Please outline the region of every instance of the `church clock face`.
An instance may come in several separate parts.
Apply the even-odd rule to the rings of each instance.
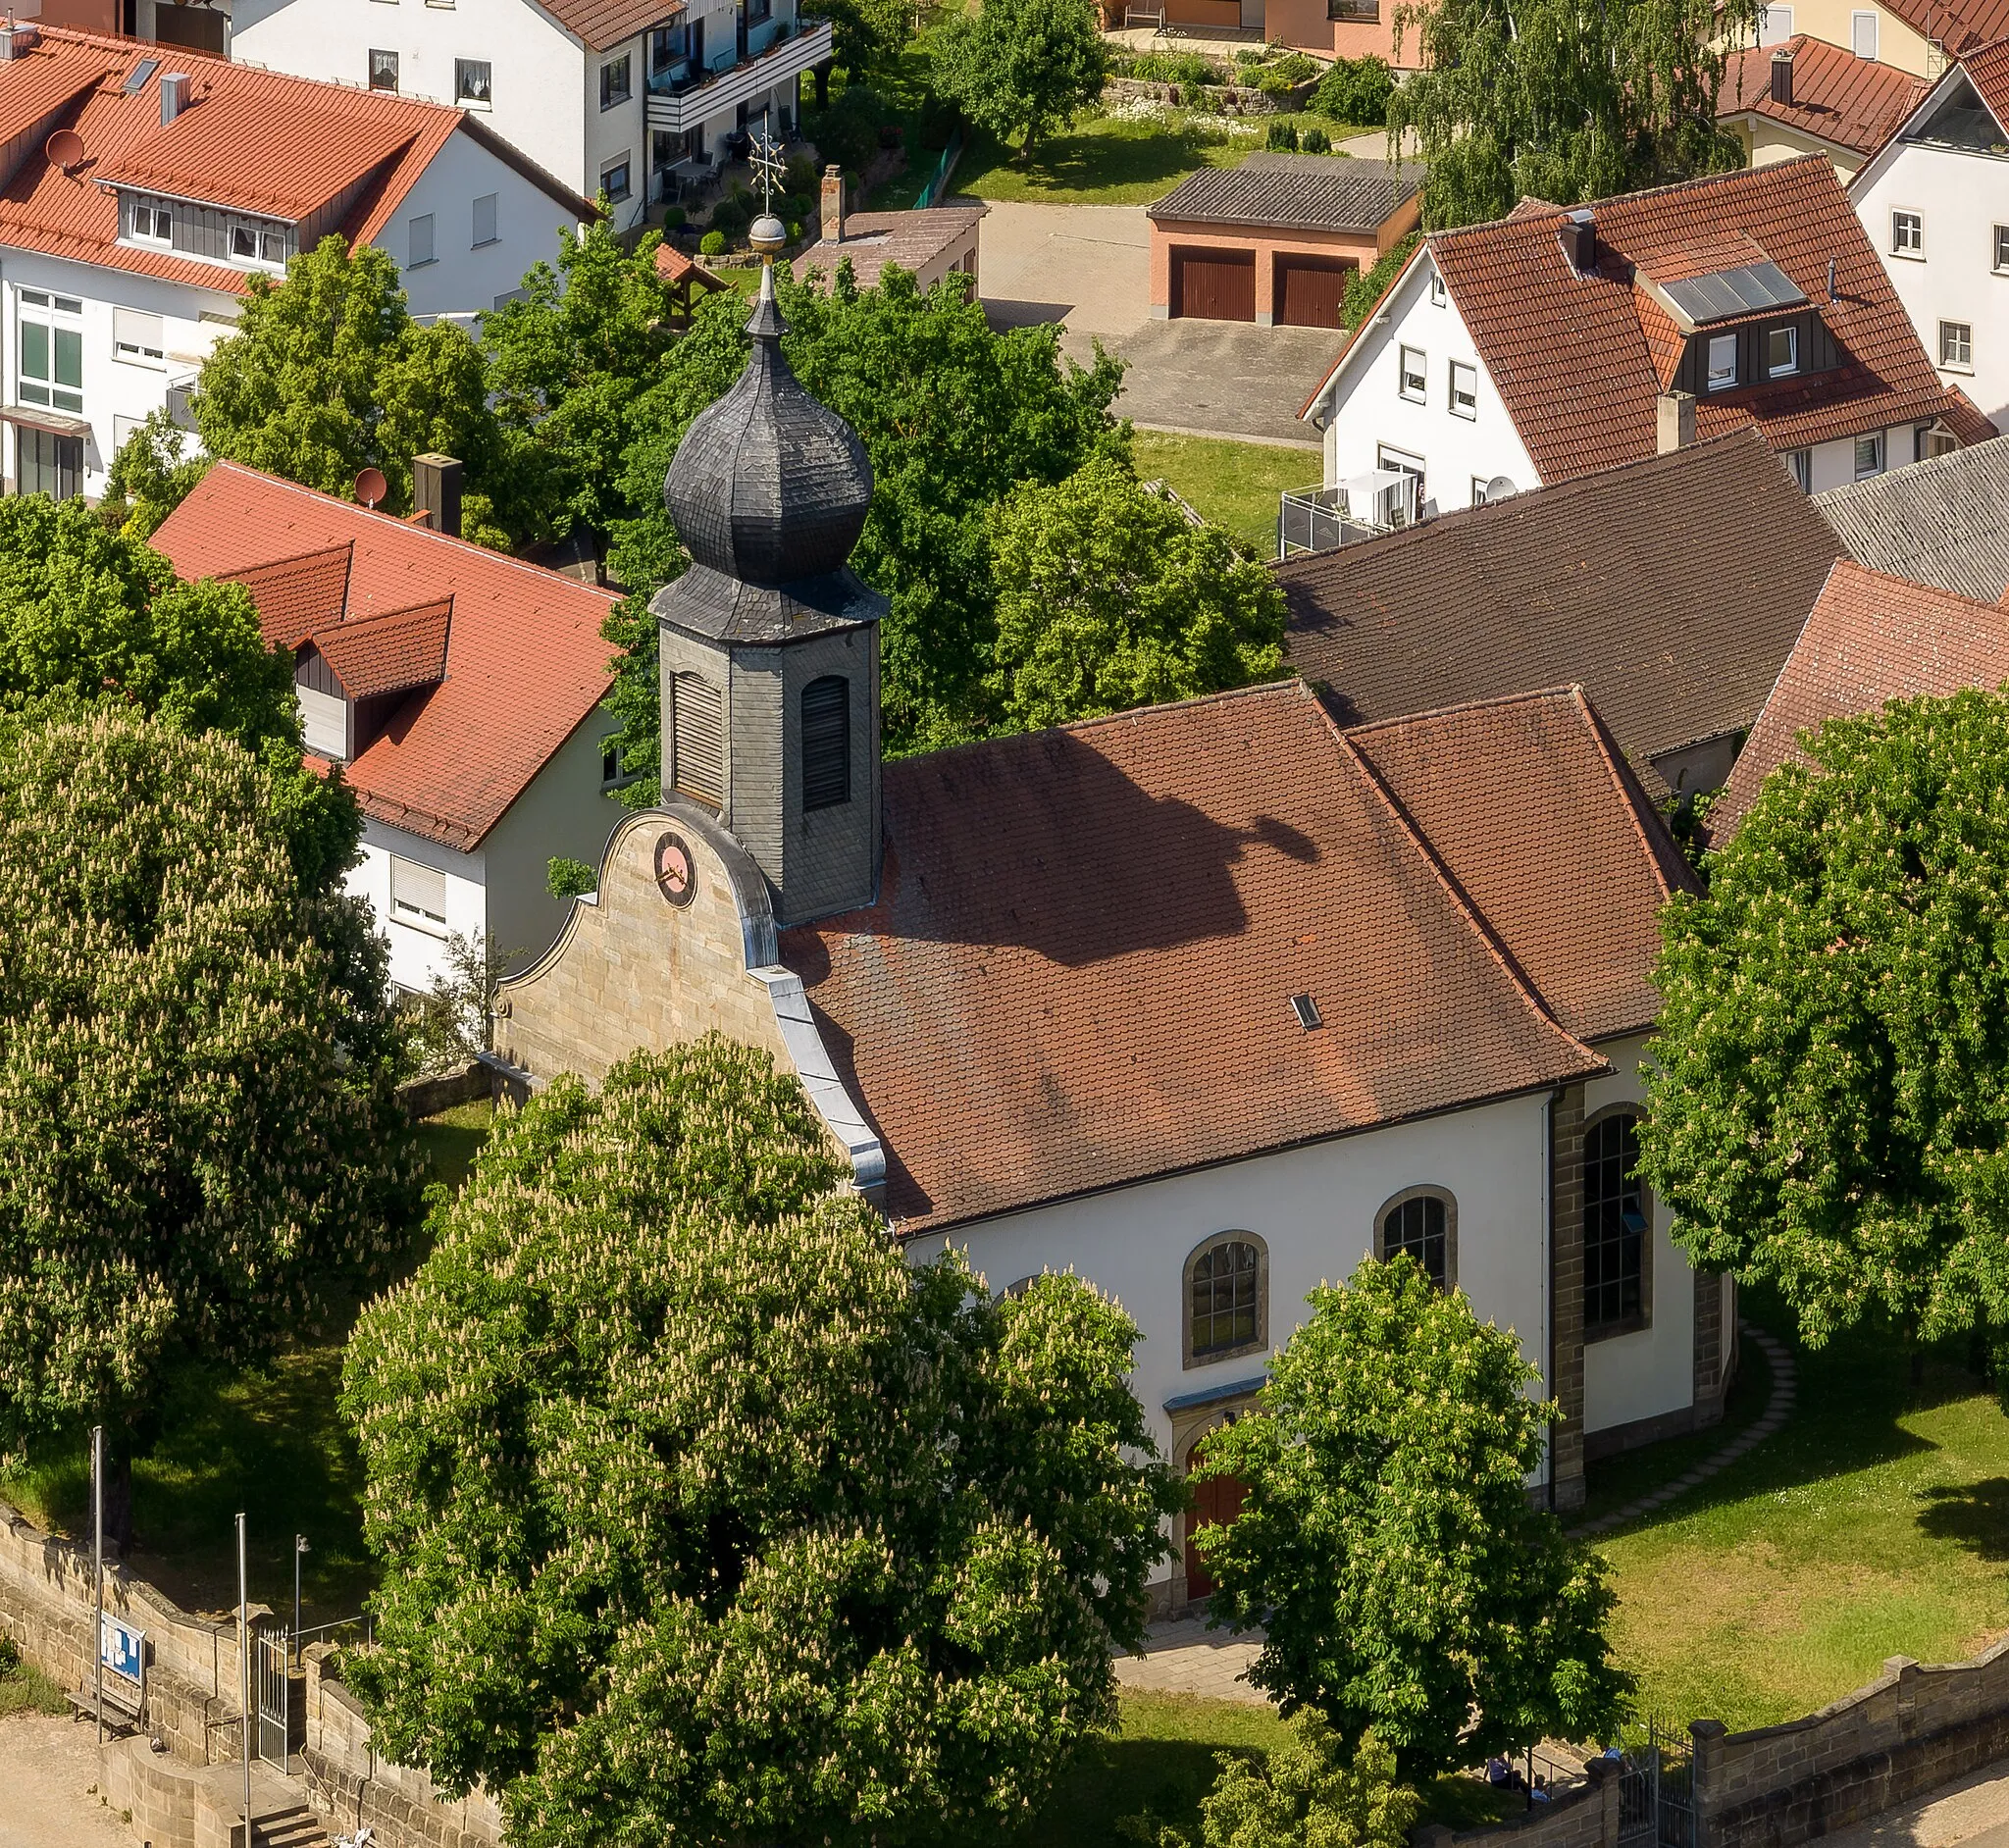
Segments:
[[[659,837],[654,849],[654,871],[659,890],[670,903],[680,907],[690,904],[695,893],[695,870],[694,857],[688,844],[676,833],[665,833]]]

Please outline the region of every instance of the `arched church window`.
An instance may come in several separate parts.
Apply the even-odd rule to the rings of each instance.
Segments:
[[[1583,1318],[1586,1335],[1621,1333],[1646,1325],[1650,1252],[1648,1199],[1638,1169],[1637,1116],[1631,1109],[1619,1108],[1587,1125],[1583,1147]]]
[[[677,673],[672,683],[672,788],[715,806],[722,802],[724,753],[722,700],[719,689],[694,673]]]
[[[849,682],[842,676],[826,675],[809,682],[801,693],[800,727],[803,809],[807,810],[839,805],[849,801],[850,785]]]
[[[1254,1234],[1239,1231],[1216,1235],[1192,1255],[1186,1268],[1186,1365],[1198,1365],[1262,1347],[1266,1333],[1266,1253]]]
[[[1449,1290],[1456,1282],[1455,1236],[1455,1207],[1449,1195],[1435,1189],[1415,1187],[1383,1206],[1378,1225],[1377,1254],[1384,1261],[1405,1254],[1414,1259],[1440,1290]]]

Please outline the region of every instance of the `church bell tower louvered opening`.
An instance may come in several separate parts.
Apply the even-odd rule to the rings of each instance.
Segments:
[[[869,509],[873,472],[851,427],[805,392],[780,350],[786,327],[773,294],[771,268],[747,326],[753,351],[733,388],[692,422],[665,479],[664,501],[693,564],[652,600],[659,636],[663,794],[706,804],[745,846],[772,888],[776,923],[783,927],[871,903],[877,893],[881,841],[879,630],[887,601],[859,581],[847,564]]]

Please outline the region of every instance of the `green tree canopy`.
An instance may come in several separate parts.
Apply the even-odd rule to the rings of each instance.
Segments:
[[[1811,761],[1777,768],[1728,842],[1710,856],[1707,895],[1678,897],[1668,908],[1656,980],[1664,1001],[1648,1071],[1650,1110],[1640,1126],[1642,1171],[1677,1216],[1675,1237],[1699,1265],[1777,1285],[1811,1346],[1878,1311],[1929,1337],[2009,1320],[2009,697],[1968,691],[1951,697],[1893,702],[1881,714],[1829,721],[1806,744]]]
[[[1219,1753],[1217,1783],[1201,1802],[1203,1848],[1405,1848],[1423,1806],[1415,1791],[1398,1782],[1395,1757],[1369,1732],[1364,1736],[1350,1764],[1341,1741],[1315,1711],[1303,1709],[1292,1720],[1292,1736],[1260,1762],[1238,1753]],[[1192,1848],[1188,1838],[1175,1829],[1160,1827],[1155,1835],[1135,1825],[1144,1819],[1125,1819],[1119,1826],[1157,1848]]]
[[[1477,1321],[1463,1294],[1439,1292],[1410,1258],[1365,1260],[1348,1285],[1314,1291],[1311,1314],[1276,1360],[1255,1414],[1209,1437],[1198,1477],[1239,1477],[1249,1493],[1236,1522],[1203,1529],[1197,1543],[1216,1583],[1213,1617],[1243,1630],[1266,1624],[1266,1639],[1249,1677],[1292,1711],[1315,1708],[1350,1748],[1372,1728],[1410,1781],[1548,1736],[1602,1737],[1620,1718],[1631,1681],[1610,1662],[1604,1628],[1614,1601],[1600,1559],[1567,1539],[1553,1514],[1530,1507],[1525,1489],[1557,1409],[1524,1396],[1534,1378],[1514,1334]]]
[[[120,1541],[129,1538],[129,1461],[150,1444],[168,1371],[186,1358],[251,1360],[314,1318],[330,1286],[385,1272],[394,1227],[409,1217],[416,1175],[385,1048],[381,960],[361,997],[328,937],[355,950],[360,903],[335,892],[334,873],[303,886],[284,810],[288,793],[259,760],[220,736],[193,737],[119,706],[61,700],[0,719],[0,878],[10,898],[0,917],[0,1448],[78,1422],[103,1421],[112,1463],[107,1517]]]
[[[1049,326],[995,333],[963,276],[951,276],[923,294],[906,273],[891,268],[873,289],[856,289],[845,265],[829,288],[778,278],[779,298],[790,327],[783,349],[805,387],[856,428],[874,466],[875,498],[851,564],[892,601],[882,637],[887,747],[897,754],[982,734],[993,722],[985,700],[996,634],[986,515],[1020,481],[1057,482],[1097,452],[1127,457],[1127,430],[1108,414],[1120,386],[1121,363],[1103,354],[1086,370],[1058,354],[1058,329]],[[625,649],[609,704],[622,720],[623,764],[641,772],[658,762],[654,624],[644,609],[645,591],[679,575],[685,561],[660,494],[669,463],[694,416],[729,388],[746,365],[745,303],[721,294],[702,303],[691,333],[672,347],[656,385],[635,401],[622,490],[636,517],[618,525],[611,562],[617,575],[641,593],[611,619],[606,633]],[[641,801],[655,799],[645,777],[632,787]]]
[[[1268,570],[1239,552],[1232,539],[1218,527],[1192,527],[1175,504],[1148,491],[1119,461],[1100,455],[1058,484],[1025,483],[995,509],[990,522],[992,574],[997,587],[998,636],[991,678],[997,709],[1009,728],[1023,731],[1275,678],[1283,671],[1284,598]]]
[[[1151,1443],[1125,1377],[1137,1330],[1120,1310],[1072,1277],[1050,1277],[994,1304],[956,1256],[911,1270],[831,1149],[798,1083],[761,1054],[715,1038],[615,1066],[596,1095],[563,1078],[499,1126],[417,1275],[365,1311],[348,1355],[343,1401],[365,1458],[367,1534],[385,1566],[375,1649],[344,1668],[371,1707],[380,1749],[458,1791],[479,1776],[503,1794],[510,1839],[526,1848],[606,1841],[856,1844],[933,1837],[959,1820],[1008,1823],[1028,1814],[1080,1740],[1114,1713],[1109,1648],[1139,1636],[1161,1517],[1179,1499]]]
[[[1100,29],[1100,18],[1092,0],[985,0],[983,6],[947,18],[934,33],[932,52],[935,86],[974,123],[1004,141],[1021,135],[1020,157],[1029,163],[1039,140],[1070,122],[1076,111],[1099,97],[1111,70],[1111,55]]]
[[[201,368],[190,405],[206,451],[347,499],[362,469],[380,469],[387,484],[386,510],[407,513],[413,501],[412,457],[443,451],[462,459],[468,470],[463,528],[469,538],[499,541],[489,514],[527,537],[537,526],[533,511],[508,478],[496,422],[489,407],[482,351],[466,330],[447,320],[423,327],[410,316],[393,259],[371,245],[351,252],[345,240],[333,233],[289,263],[283,282],[252,274],[235,333],[218,343]]]
[[[1592,9],[1568,0],[1403,0],[1396,12],[1397,47],[1414,32],[1419,70],[1388,98],[1387,122],[1393,140],[1413,135],[1429,169],[1423,199],[1424,223],[1436,229],[1498,218],[1525,195],[1568,205],[1744,165],[1740,144],[1715,121],[1725,64],[1735,45],[1755,43],[1761,0],[1609,0]]]
[[[164,407],[148,415],[113,455],[99,511],[129,539],[146,541],[209,470],[215,459],[197,450]]]

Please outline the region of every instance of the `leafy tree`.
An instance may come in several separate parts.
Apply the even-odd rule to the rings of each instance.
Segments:
[[[857,289],[845,264],[828,288],[780,277],[777,292],[791,329],[783,349],[805,387],[855,427],[873,463],[876,491],[852,566],[893,604],[882,636],[887,744],[896,754],[982,734],[991,723],[985,687],[996,637],[986,515],[1020,481],[1060,481],[1095,453],[1127,456],[1128,431],[1108,414],[1120,385],[1121,363],[1102,353],[1086,370],[1061,357],[1054,326],[994,333],[965,277],[951,276],[923,294],[910,275],[890,267],[874,289]],[[644,773],[658,763],[655,628],[645,609],[646,591],[680,574],[686,562],[660,494],[669,464],[694,416],[729,388],[746,365],[745,303],[719,294],[701,304],[691,331],[667,355],[657,384],[635,401],[622,489],[636,516],[618,525],[609,564],[639,596],[612,612],[604,633],[623,649],[608,706],[624,721],[619,740],[624,767]],[[655,796],[645,774],[630,787],[630,800],[647,803]]]
[[[956,103],[970,121],[1004,141],[1021,134],[1020,160],[1031,162],[1038,140],[1071,121],[1075,111],[1098,98],[1110,73],[1110,55],[1092,0],[985,0],[981,7],[946,20],[934,35],[932,54],[936,89]]]
[[[262,761],[220,736],[193,737],[116,705],[60,700],[0,719],[0,876],[10,899],[0,918],[0,1447],[92,1420],[108,1430],[108,1522],[122,1546],[130,1539],[130,1461],[152,1445],[169,1371],[190,1358],[252,1361],[314,1317],[333,1286],[383,1272],[416,1178],[386,1047],[381,954],[361,998],[328,937],[353,950],[359,903],[338,894],[335,868],[303,883],[283,811],[286,792]]]
[[[1829,721],[1806,744],[1810,761],[1777,768],[1728,842],[1710,855],[1707,895],[1677,898],[1667,910],[1656,981],[1664,1000],[1649,1071],[1650,1112],[1641,1124],[1641,1169],[1677,1217],[1675,1236],[1699,1265],[1776,1284],[1796,1312],[1802,1337],[1813,1346],[1880,1311],[1926,1338],[2009,1323],[2009,697],[1967,691],[1950,697],[1892,702],[1881,714]]]
[[[1292,1711],[1315,1708],[1349,1747],[1372,1728],[1409,1781],[1548,1736],[1601,1737],[1618,1721],[1631,1679],[1609,1662],[1604,1626],[1615,1601],[1600,1559],[1567,1539],[1553,1514],[1530,1507],[1525,1490],[1557,1408],[1527,1400],[1523,1390],[1535,1377],[1512,1333],[1478,1322],[1464,1295],[1440,1293],[1411,1258],[1365,1261],[1348,1285],[1314,1291],[1311,1315],[1277,1358],[1258,1414],[1211,1435],[1198,1478],[1236,1477],[1248,1485],[1247,1501],[1233,1525],[1204,1528],[1196,1541],[1216,1583],[1211,1616],[1244,1630],[1266,1624],[1266,1639],[1249,1677]]]
[[[1235,687],[1281,675],[1285,601],[1269,571],[1239,552],[1233,539],[1218,527],[1192,527],[1176,505],[1149,491],[1115,460],[1097,456],[1057,485],[1026,483],[996,508],[990,523],[999,633],[992,678],[999,711],[1013,729],[1031,729]]]
[[[406,1001],[403,1019],[407,1056],[419,1072],[428,1073],[464,1065],[492,1047],[493,1011],[501,981],[522,951],[490,947],[481,934],[448,933],[440,951],[444,967],[434,972],[428,992]]]
[[[1411,31],[1417,35],[1419,71],[1388,98],[1387,121],[1392,140],[1413,134],[1430,168],[1422,204],[1426,225],[1441,228],[1500,218],[1523,195],[1567,205],[1744,165],[1740,145],[1714,118],[1725,65],[1736,46],[1755,42],[1761,0],[1608,0],[1593,9],[1568,0],[1403,0],[1396,13],[1397,48]]]
[[[1218,1754],[1218,1781],[1201,1803],[1203,1848],[1404,1848],[1423,1807],[1415,1791],[1397,1782],[1395,1758],[1370,1731],[1364,1735],[1350,1765],[1340,1740],[1314,1710],[1296,1715],[1290,1739],[1260,1764],[1239,1753]],[[1125,1819],[1118,1826],[1152,1848],[1192,1848],[1187,1836],[1172,1828],[1150,1829],[1147,1819]]]
[[[146,541],[208,471],[214,459],[198,451],[191,453],[185,434],[163,408],[148,415],[114,454],[100,510],[129,538]]]
[[[507,477],[498,427],[489,406],[482,351],[467,331],[449,320],[423,327],[411,317],[392,258],[373,246],[352,250],[333,233],[291,261],[283,283],[252,274],[235,333],[218,343],[201,368],[190,404],[203,445],[212,456],[231,459],[348,499],[364,467],[380,469],[387,482],[386,510],[407,513],[413,501],[412,457],[442,451],[464,460],[470,482],[463,508],[466,536],[494,541],[498,518],[526,537],[538,526],[528,502]]]
[[[1387,62],[1370,54],[1356,60],[1337,59],[1328,67],[1308,104],[1308,108],[1338,123],[1355,126],[1378,126],[1384,123],[1390,99],[1396,87]]]
[[[995,1305],[957,1255],[912,1270],[835,1155],[798,1085],[759,1052],[715,1038],[617,1064],[596,1094],[562,1078],[499,1127],[463,1193],[438,1212],[436,1250],[414,1278],[367,1309],[348,1353],[343,1400],[366,1463],[366,1533],[386,1569],[375,1606],[380,1645],[344,1670],[371,1708],[379,1748],[458,1792],[479,1776],[503,1794],[510,1840],[527,1848],[610,1841],[847,1844],[933,1837],[962,1820],[1006,1824],[1030,1813],[1077,1744],[1114,1715],[1109,1650],[1141,1634],[1146,1582],[1177,1486],[1158,1462],[1125,1376],[1137,1331],[1122,1311],[1073,1277],[1051,1276]]]
[[[805,15],[827,18],[833,25],[832,61],[857,79],[892,60],[906,43],[912,8],[908,0],[818,0],[804,9]],[[819,111],[828,107],[828,66],[818,66],[815,71],[815,106]]]

